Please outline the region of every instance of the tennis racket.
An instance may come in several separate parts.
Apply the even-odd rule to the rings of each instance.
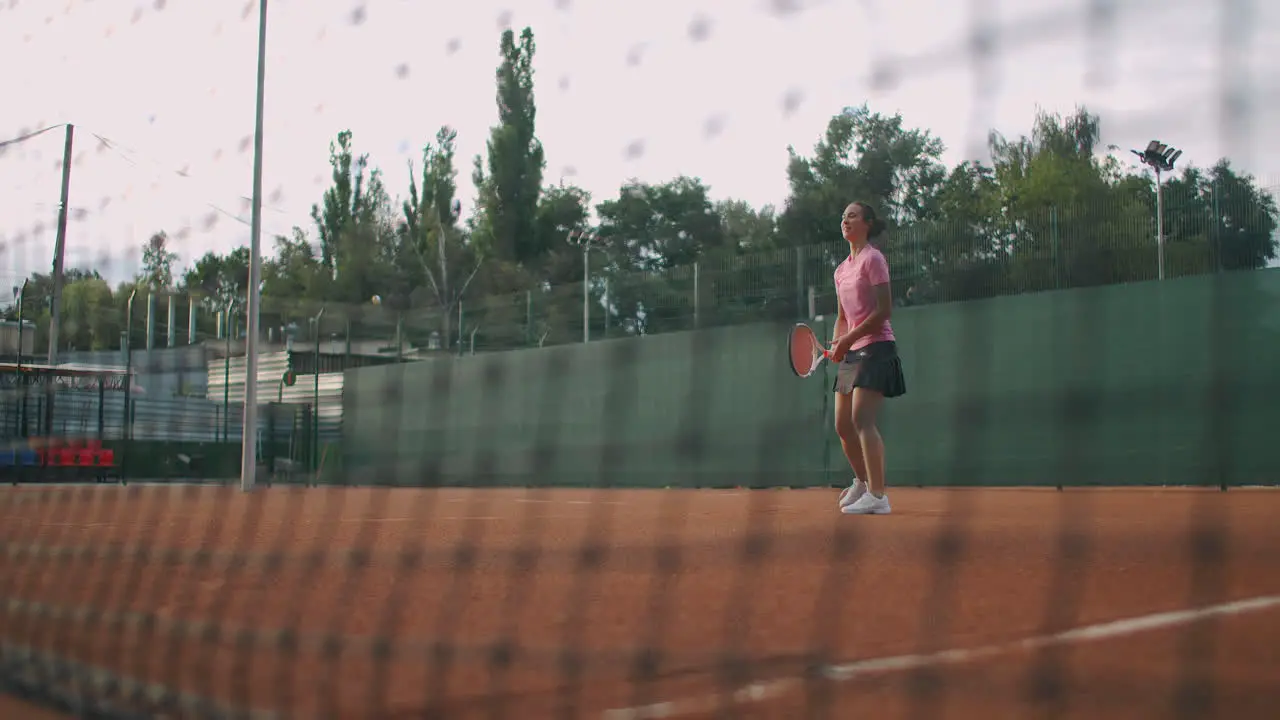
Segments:
[[[815,332],[807,325],[803,323],[797,323],[790,331],[788,343],[791,368],[798,377],[807,377],[813,374],[818,368],[823,360],[831,357],[830,351],[823,347],[819,341]]]

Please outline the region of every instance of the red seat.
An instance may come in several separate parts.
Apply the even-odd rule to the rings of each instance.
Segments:
[[[98,452],[97,457],[97,465],[101,467],[114,467],[114,450],[107,448]]]
[[[75,452],[75,465],[83,467],[93,467],[96,463],[96,453],[91,449],[82,449]]]

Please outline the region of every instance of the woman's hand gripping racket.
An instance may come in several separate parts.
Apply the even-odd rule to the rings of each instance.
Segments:
[[[822,346],[812,328],[803,323],[797,323],[790,332],[789,339],[789,353],[792,371],[799,377],[807,377],[813,374],[818,368],[823,360],[831,358],[831,352]]]

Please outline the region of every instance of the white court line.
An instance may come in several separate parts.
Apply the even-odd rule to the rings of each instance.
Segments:
[[[43,527],[64,527],[86,529],[90,529],[100,527],[113,527],[112,523],[77,523],[56,522],[52,523],[39,523]]]
[[[338,520],[342,523],[380,523],[415,522],[426,524],[435,521],[452,521],[492,520],[494,521],[519,519],[508,516],[478,516],[456,515],[431,515],[417,518],[350,518]],[[552,514],[540,516],[549,519],[575,519],[579,517],[575,515]]]
[[[618,501],[604,501],[582,500],[553,500],[545,499],[517,498],[514,502],[534,504],[551,504],[574,505],[620,505],[624,503]]]
[[[419,522],[427,525],[430,521],[448,520],[501,520],[506,518],[499,516],[444,516],[434,515],[420,518],[350,518],[340,520],[340,522],[347,523],[382,523],[405,522]]]
[[[845,682],[868,674],[904,671],[933,666],[964,663],[1027,650],[1102,640],[1189,624],[1212,617],[1238,615],[1280,607],[1280,595],[1269,595],[1189,610],[1165,612],[1085,626],[1053,634],[1037,636],[1009,642],[966,649],[956,649],[921,655],[917,654],[874,658],[825,667],[823,673],[832,682]],[[714,711],[722,704],[743,705],[774,699],[799,687],[803,681],[798,677],[785,677],[743,686],[730,693],[713,693],[642,706],[609,710],[602,714],[603,720],[656,720]]]

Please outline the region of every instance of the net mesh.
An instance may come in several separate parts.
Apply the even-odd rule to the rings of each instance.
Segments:
[[[0,271],[13,290],[0,337],[0,656],[0,710],[12,717],[417,718],[1179,717],[1267,717],[1280,692],[1276,468],[1277,236],[1274,55],[1280,7],[1256,2],[750,2],[358,3],[336,0],[224,3],[0,0],[0,56],[15,73],[0,114]],[[876,241],[892,269],[893,327],[909,391],[874,414],[833,397],[833,363],[802,379],[788,370],[787,331],[804,321],[825,341],[836,333],[833,271],[849,250],[837,232],[846,204],[866,200],[889,227]],[[257,377],[247,377],[256,51],[266,17]],[[885,442],[889,516],[842,514],[836,499],[853,478],[843,445]],[[242,438],[253,437],[254,474],[242,478]],[[258,407],[246,432],[246,389]]]

